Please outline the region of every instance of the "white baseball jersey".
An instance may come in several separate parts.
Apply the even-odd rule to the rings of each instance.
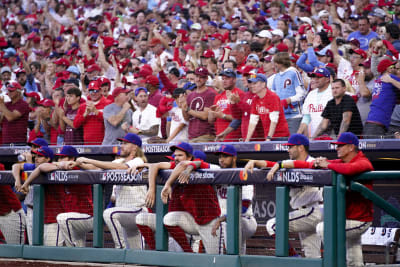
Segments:
[[[116,201],[116,207],[125,207],[129,208],[134,207],[145,207],[145,201],[147,190],[147,186],[145,185],[140,186],[120,185],[114,185],[113,191],[115,195]],[[138,166],[145,162],[140,158],[135,158],[127,162],[123,159],[117,159],[112,162],[119,163],[126,163],[130,167]]]
[[[318,205],[318,203],[323,201],[322,190],[321,188],[310,186],[302,186],[300,187],[290,187],[289,195],[290,197],[290,205],[293,209],[297,209],[303,207],[303,206]],[[307,159],[308,163],[309,162],[313,161],[315,159],[313,157],[309,156]]]
[[[307,96],[304,102],[303,107],[303,115],[309,114],[311,119],[309,125],[308,123],[308,128],[309,136],[313,136],[319,125],[323,119],[321,115],[328,101],[332,99],[332,92],[331,85],[329,85],[328,88],[321,92],[317,89],[312,90]]]
[[[353,71],[353,69],[350,62],[347,60],[343,58],[341,58],[339,62],[337,74],[337,78],[344,79],[344,80],[348,80],[350,77]]]

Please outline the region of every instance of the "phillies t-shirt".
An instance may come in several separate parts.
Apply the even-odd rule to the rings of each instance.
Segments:
[[[219,94],[216,96],[214,101],[214,105],[217,105],[222,112],[227,115],[232,115],[231,106],[229,103],[229,99],[227,97],[227,91],[223,91],[223,92]],[[216,133],[217,135],[224,131],[229,125],[230,121],[221,118],[217,118],[214,124],[215,126]],[[225,141],[238,141],[241,136],[240,130],[239,128],[234,131],[230,133],[225,137]],[[231,90],[232,95],[233,94],[237,94],[241,99],[244,95],[244,92],[238,88],[235,88]]]
[[[206,109],[213,105],[215,96],[215,92],[211,89],[208,88],[205,92],[199,93],[196,91],[192,92],[187,98],[187,102],[188,106],[191,110],[199,111],[203,111],[205,107]],[[193,116],[191,116],[189,120],[189,128],[188,126],[189,140],[203,135],[210,135],[214,134],[214,127],[208,123],[208,120],[202,120]]]
[[[284,115],[283,108],[281,104],[280,99],[277,94],[269,90],[268,90],[263,98],[255,97],[252,105],[251,114],[259,115],[261,121],[264,129],[265,138],[268,134],[271,122],[269,117],[271,112],[279,111],[279,117],[275,131],[273,137],[288,137],[290,134],[288,129],[288,125]]]
[[[16,109],[22,116],[12,121],[8,121],[4,116],[1,126],[2,130],[2,144],[21,143],[26,143],[27,139],[28,120],[28,116],[30,111],[29,106],[24,100],[21,99],[15,103],[9,102],[5,103],[8,110],[12,112]]]

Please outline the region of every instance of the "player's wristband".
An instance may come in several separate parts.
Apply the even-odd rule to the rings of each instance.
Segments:
[[[278,169],[281,169],[283,165],[283,162],[282,161],[278,161],[277,163],[279,167]]]

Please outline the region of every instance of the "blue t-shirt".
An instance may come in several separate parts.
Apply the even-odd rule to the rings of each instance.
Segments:
[[[392,113],[396,104],[396,90],[399,90],[390,83],[381,82],[380,77],[375,81],[375,85],[372,94],[372,102],[370,106],[370,111],[368,115],[367,121],[380,123],[381,124],[388,128],[390,123]],[[394,79],[400,82],[400,78],[393,75],[389,75]]]
[[[36,168],[36,165],[32,163],[24,163],[23,168],[24,171],[28,171],[33,170]]]
[[[360,43],[360,48],[365,51],[368,50],[369,41],[374,38],[378,37],[378,35],[376,32],[372,31],[367,35],[363,35],[358,31],[350,33],[347,39],[348,41],[352,39],[353,38],[357,39]]]
[[[296,87],[300,86],[305,92],[304,84],[301,76],[299,72],[292,69],[289,69],[283,72],[276,73],[273,81],[272,88],[271,88],[279,97],[282,100],[296,95]],[[285,116],[287,119],[295,116],[301,114],[301,101],[298,102],[293,102],[291,103],[293,107],[289,107],[286,109],[284,109]]]

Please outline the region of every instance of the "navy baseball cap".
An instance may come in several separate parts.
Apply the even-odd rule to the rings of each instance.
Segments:
[[[229,68],[224,69],[219,75],[221,76],[224,76],[236,78],[236,72]]]
[[[75,147],[68,145],[64,145],[66,146],[63,146],[60,152],[56,154],[56,156],[60,156],[73,157],[78,157],[79,155],[79,154]]]
[[[357,137],[357,136],[350,132],[343,132],[339,137],[336,142],[331,142],[332,144],[341,145],[348,144],[352,144],[358,147],[359,141]]]
[[[250,83],[258,82],[260,81],[266,83],[267,83],[267,77],[265,75],[261,74],[256,74],[254,78],[252,75],[250,77],[252,78],[248,79],[249,84]]]
[[[284,145],[289,146],[300,145],[309,146],[309,141],[307,137],[302,134],[294,134],[290,136],[287,143],[283,144]]]
[[[48,142],[44,139],[40,138],[37,138],[35,139],[31,142],[28,143],[28,145],[33,146],[31,145],[35,145],[39,147],[46,146],[46,147],[48,146]]]
[[[214,152],[214,154],[219,155],[219,154],[223,154],[231,156],[237,156],[237,152],[234,146],[232,145],[222,145],[219,149],[218,151]]]
[[[135,96],[137,96],[141,90],[142,91],[143,91],[147,94],[149,94],[148,90],[146,89],[148,88],[142,87],[138,87],[137,89],[136,87],[134,94],[135,92]]]
[[[176,149],[181,150],[185,152],[187,152],[187,153],[192,155],[193,153],[193,148],[189,143],[183,142],[181,142],[176,145],[171,146],[170,149],[171,151],[175,151]]]
[[[326,68],[319,68],[315,70],[315,71],[308,74],[309,77],[327,77],[329,78],[331,74],[329,70]]]
[[[133,133],[128,133],[122,138],[121,138],[116,139],[123,142],[127,142],[130,143],[135,144],[140,147],[142,146],[142,142],[141,138],[137,135]]]
[[[195,83],[187,82],[183,87],[183,89],[188,90],[193,90],[197,88],[197,85]]]
[[[204,161],[206,160],[206,155],[203,151],[197,150],[196,149],[193,153],[194,158],[196,159],[200,159]]]
[[[42,147],[41,147],[35,151],[32,151],[32,153],[49,158],[52,160],[54,158],[54,154],[52,150],[52,148],[51,150],[48,146],[44,146]]]

